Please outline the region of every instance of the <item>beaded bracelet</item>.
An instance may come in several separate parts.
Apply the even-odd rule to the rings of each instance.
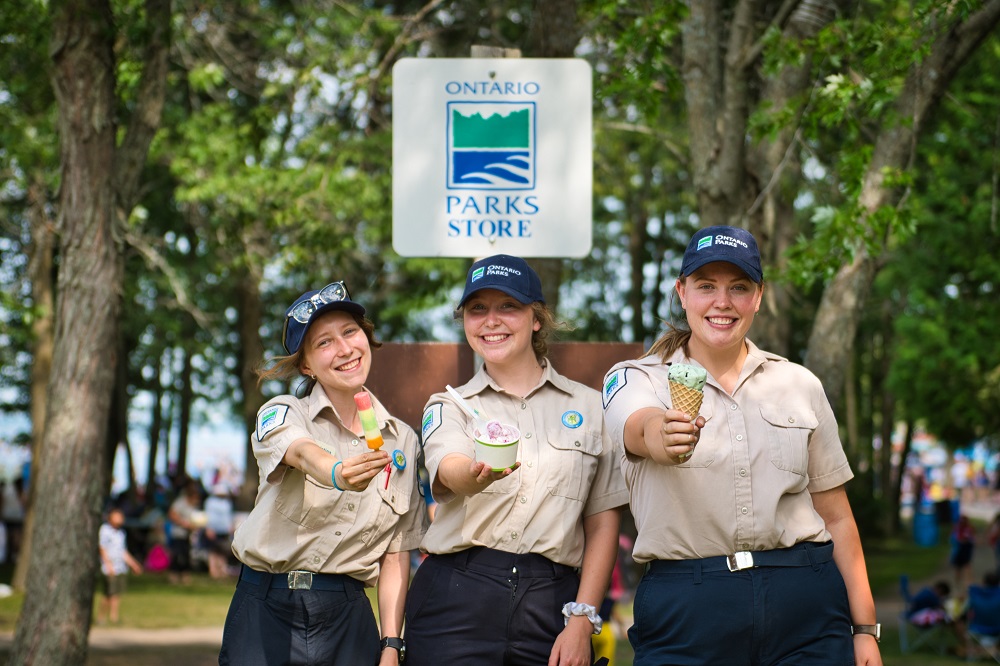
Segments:
[[[333,487],[339,491],[343,492],[345,490],[338,486],[336,479],[336,472],[337,466],[341,465],[343,461],[337,461],[334,465],[331,472],[331,476]]]

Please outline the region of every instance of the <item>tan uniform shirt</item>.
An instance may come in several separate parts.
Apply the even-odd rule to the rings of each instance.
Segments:
[[[258,413],[256,432],[251,439],[261,478],[254,508],[234,534],[233,551],[240,561],[254,569],[274,573],[297,570],[348,575],[373,586],[379,576],[379,560],[384,553],[416,549],[427,525],[425,502],[419,491],[417,473],[419,444],[413,429],[389,414],[373,395],[372,401],[384,442],[384,451],[401,451],[406,463],[402,471],[394,466],[386,487],[386,471],[380,472],[363,492],[334,490],[330,479],[315,479],[281,462],[291,442],[307,437],[341,460],[367,452],[366,442],[345,426],[321,387],[317,385],[309,395],[301,399],[286,394],[270,400]]]
[[[707,421],[691,458],[677,466],[667,466],[625,452],[622,435],[628,416],[643,407],[668,408],[671,404],[667,378],[668,367],[657,356],[616,364],[606,376],[603,397],[607,427],[622,457],[622,469],[629,487],[631,508],[639,530],[634,552],[635,561],[694,559],[731,554],[737,551],[781,549],[803,541],[829,541],[824,521],[814,509],[810,493],[838,487],[853,477],[839,437],[836,420],[819,380],[805,368],[761,350],[747,340],[749,353],[732,396],[728,395],[710,375],[700,413]],[[693,363],[679,350],[669,361]]]
[[[540,382],[524,399],[504,392],[483,369],[467,384],[456,390],[488,417],[517,427],[521,433],[518,455],[522,467],[471,497],[434,496],[439,503],[433,522],[420,547],[422,551],[445,555],[479,545],[508,552],[540,554],[555,562],[574,567],[582,565],[584,546],[583,517],[626,505],[627,495],[616,454],[605,432],[599,392],[562,376],[547,363]],[[469,418],[446,392],[432,395],[424,411],[422,430],[427,469],[433,484],[443,457],[455,452],[475,459],[473,427]]]

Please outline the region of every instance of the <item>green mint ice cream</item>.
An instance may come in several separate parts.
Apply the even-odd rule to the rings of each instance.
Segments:
[[[694,390],[702,391],[707,379],[707,371],[703,368],[688,364],[674,364],[669,367],[668,376],[669,380],[688,387]]]

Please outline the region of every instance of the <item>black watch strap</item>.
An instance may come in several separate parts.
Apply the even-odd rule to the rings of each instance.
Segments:
[[[398,652],[399,663],[404,663],[406,647],[405,641],[401,638],[395,637],[386,637],[381,640],[381,649],[392,648],[397,650]]]
[[[852,634],[856,635],[859,634],[865,634],[873,636],[877,642],[880,642],[881,625],[877,623],[872,625],[852,625]]]

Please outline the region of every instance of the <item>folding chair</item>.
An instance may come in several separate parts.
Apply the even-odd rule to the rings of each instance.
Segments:
[[[950,633],[946,621],[923,625],[916,624],[911,620],[909,612],[913,601],[913,596],[910,591],[908,575],[904,574],[900,576],[900,592],[905,606],[898,616],[898,621],[900,648],[901,654],[907,654],[922,647],[933,648],[940,654],[945,654],[950,638]]]
[[[968,621],[966,635],[966,653],[968,661],[972,661],[984,653],[1000,664],[1000,587],[970,586],[969,590],[967,615]]]

